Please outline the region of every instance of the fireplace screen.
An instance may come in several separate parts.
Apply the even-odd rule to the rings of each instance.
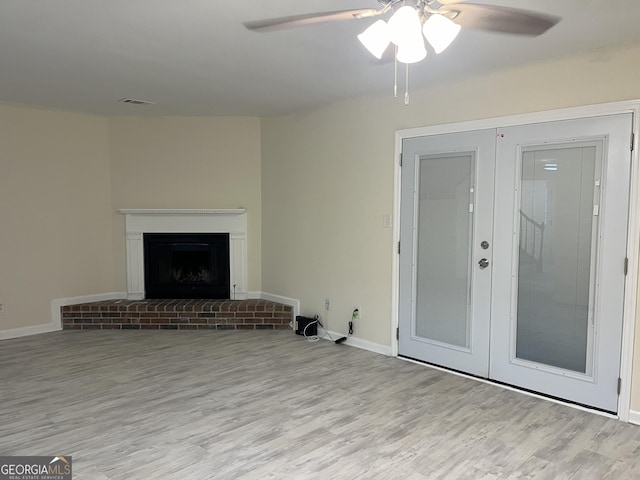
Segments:
[[[228,299],[230,294],[229,234],[191,234],[187,233],[175,234],[153,233],[144,235],[145,293],[147,298],[197,298]]]

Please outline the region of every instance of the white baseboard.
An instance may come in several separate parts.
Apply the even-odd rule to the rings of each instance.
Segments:
[[[127,299],[127,292],[108,292],[110,293],[96,294],[73,297],[53,299],[51,302],[51,324],[54,328],[54,330],[62,330],[61,307],[69,305],[109,300],[123,299]]]
[[[264,292],[260,292],[260,296],[256,298],[258,298],[279,303],[286,305],[291,306],[293,310],[293,318],[299,315],[300,307],[300,301],[296,299],[268,293]],[[251,292],[252,294],[258,292]]]
[[[4,340],[45,333],[49,333],[54,331],[61,330],[51,323],[47,324],[43,324],[31,326],[17,328],[5,330],[0,330],[0,340]]]
[[[637,425],[640,425],[640,411],[638,411],[630,410],[629,412],[628,421],[629,423]]]
[[[53,299],[51,302],[50,314],[51,312],[51,322],[46,324],[42,324],[5,330],[0,330],[0,340],[2,340],[38,334],[54,332],[62,329],[61,310],[62,306],[116,299],[126,299],[127,295],[126,292],[108,292],[110,293],[97,294],[73,297]]]
[[[353,336],[349,336],[343,344],[380,354],[390,356],[392,353],[391,347],[372,342]],[[258,298],[291,306],[293,310],[293,316],[294,318],[300,314],[300,301],[296,299],[268,293],[266,292],[250,292],[250,298]],[[343,336],[345,336],[339,332],[329,331],[329,333],[334,340]],[[319,337],[330,340],[330,338],[319,333]]]
[[[391,347],[372,342],[353,336],[347,336],[347,340],[341,343],[344,345],[351,346],[376,353],[388,356],[392,355]],[[326,340],[335,340],[345,335],[338,332],[330,331],[328,333],[331,335],[332,339],[328,336],[321,333],[318,335]]]

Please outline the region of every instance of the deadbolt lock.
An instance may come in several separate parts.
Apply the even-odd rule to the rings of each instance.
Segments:
[[[480,245],[482,249],[486,249],[485,250],[489,248],[489,243],[486,241],[482,241]]]

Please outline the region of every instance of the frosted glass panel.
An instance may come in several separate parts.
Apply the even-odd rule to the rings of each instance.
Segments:
[[[470,260],[472,221],[470,206],[473,197],[474,159],[472,154],[464,154],[431,156],[421,157],[419,161],[418,216],[417,249],[416,314],[415,332],[417,336],[460,347],[469,347]]]
[[[596,160],[597,152],[596,145],[524,151],[522,158],[519,223],[519,252],[516,357],[586,374],[591,339],[590,330],[592,303],[592,282],[597,224],[594,207],[598,191],[596,176],[600,163]]]

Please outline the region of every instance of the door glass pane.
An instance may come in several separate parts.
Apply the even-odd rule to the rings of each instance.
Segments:
[[[415,332],[417,336],[460,347],[469,347],[470,317],[470,258],[472,227],[472,208],[474,168],[474,155],[469,153],[420,157],[419,170],[417,241],[416,310]]]
[[[519,247],[516,354],[519,358],[587,374],[592,337],[591,324],[595,251],[597,227],[595,202],[599,191],[596,174],[600,169],[596,145],[583,145],[551,149],[530,149],[522,154],[519,224]]]

